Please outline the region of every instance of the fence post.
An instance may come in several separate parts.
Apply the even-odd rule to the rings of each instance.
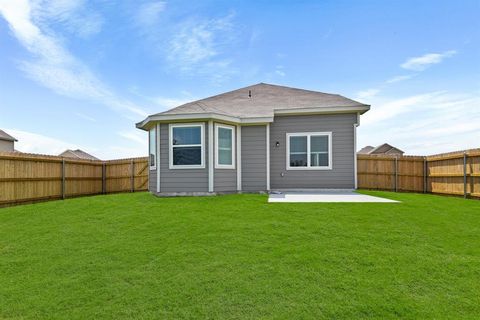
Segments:
[[[106,164],[104,161],[102,164],[102,193],[105,194],[106,194]]]
[[[427,191],[427,162],[426,157],[424,157],[423,164],[423,193],[426,193]]]
[[[463,180],[464,186],[464,198],[467,198],[467,155],[465,151],[463,154],[463,174],[464,182]]]
[[[395,156],[395,163],[394,161],[395,169],[394,184],[395,188],[394,191],[397,192],[398,192],[398,156]]]
[[[65,199],[65,188],[66,190],[65,183],[65,160],[66,159],[62,158],[62,199]]]
[[[134,159],[132,159],[131,162],[131,192],[134,192],[135,190],[134,173]]]

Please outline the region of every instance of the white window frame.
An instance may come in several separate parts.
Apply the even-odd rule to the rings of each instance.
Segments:
[[[181,123],[169,124],[169,169],[204,169],[205,167],[205,124],[196,122],[198,123]],[[197,147],[200,146],[201,148],[201,165],[173,165],[173,147]],[[173,129],[181,127],[200,127],[201,131],[200,144],[182,145],[173,146]]]
[[[148,155],[149,169],[152,170],[156,170],[158,158],[157,160],[157,127],[156,125],[150,129],[148,133]],[[154,164],[152,167],[151,163],[150,158],[152,154],[152,150],[150,148],[152,144],[150,140],[151,138],[151,131],[155,132],[154,133],[155,144],[154,142],[155,149],[153,153],[154,157]]]
[[[332,161],[332,156],[333,152],[332,147],[332,132],[300,132],[296,133],[286,133],[286,170],[332,170],[333,166]],[[311,166],[311,136],[328,136],[328,158],[329,166]],[[307,137],[307,167],[290,167],[290,137],[300,137]]]
[[[235,127],[230,125],[223,124],[219,124],[215,123],[215,169],[235,169],[236,158],[235,155],[235,142],[236,138],[235,133]],[[231,148],[232,156],[232,164],[230,165],[219,164],[219,146],[218,142],[219,130],[220,128],[224,129],[228,129],[231,130],[232,134],[232,150]]]

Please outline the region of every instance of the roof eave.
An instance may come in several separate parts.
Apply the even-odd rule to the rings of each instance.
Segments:
[[[275,109],[274,112],[277,115],[297,115],[320,114],[324,114],[347,113],[356,113],[363,114],[370,109],[370,105],[359,105],[361,106],[347,107],[326,107],[302,108],[280,109]]]
[[[274,118],[273,116],[254,117],[238,117],[214,113],[189,113],[187,114],[159,114],[151,115],[142,121],[136,124],[136,128],[147,131],[151,128],[153,123],[160,122],[178,122],[186,120],[191,121],[196,121],[217,120],[229,123],[238,124],[256,124],[269,123],[273,122]],[[307,108],[278,109],[274,110],[274,115],[298,115],[321,114],[355,113],[363,114],[370,109],[370,105],[359,105],[361,106],[349,107],[329,107]]]
[[[257,117],[243,118],[219,114],[217,113],[190,113],[188,114],[160,114],[148,116],[147,118],[140,122],[136,124],[136,127],[143,130],[149,130],[152,126],[153,123],[160,122],[178,122],[187,120],[190,121],[197,121],[218,120],[224,122],[236,124],[253,124],[268,123],[273,122],[273,117]]]

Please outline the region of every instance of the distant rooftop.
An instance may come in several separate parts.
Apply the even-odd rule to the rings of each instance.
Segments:
[[[101,160],[96,157],[84,151],[79,149],[73,150],[68,149],[58,155],[64,157],[81,159],[90,160]]]
[[[18,141],[18,140],[4,131],[0,129],[0,140],[11,141]]]
[[[358,151],[357,154],[376,154],[399,155],[403,155],[404,153],[405,152],[387,143],[385,143],[375,147],[371,146],[367,146]]]

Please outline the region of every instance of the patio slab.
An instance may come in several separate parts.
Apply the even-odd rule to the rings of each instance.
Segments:
[[[287,191],[283,192],[272,192],[269,196],[268,203],[289,203],[296,202],[300,203],[305,202],[333,202],[337,203],[341,202],[352,203],[358,202],[359,203],[398,203],[399,201],[384,198],[361,194],[354,191]]]

